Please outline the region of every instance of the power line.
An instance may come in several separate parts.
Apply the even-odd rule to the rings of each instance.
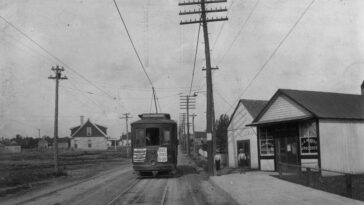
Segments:
[[[17,27],[2,16],[0,14],[0,18],[2,19],[9,25],[32,42],[49,55],[55,59],[73,72],[92,85],[99,90],[104,93],[108,96],[112,98],[114,97],[110,95],[110,94],[105,91],[97,86],[89,80],[79,73],[76,70],[69,66],[59,58],[53,54],[48,50],[41,45],[30,37],[25,33]]]
[[[233,40],[226,51],[224,53],[220,59],[218,64],[220,64],[225,57],[226,55],[230,50],[233,46],[235,42],[238,38],[245,27],[247,23],[250,19],[252,15],[256,9],[260,1],[261,0],[257,0],[254,6],[250,12],[248,16],[242,25],[240,29],[236,35],[235,36]]]
[[[152,87],[154,87],[152,82],[147,72],[137,51],[133,41],[129,32],[126,24],[124,20],[117,4],[115,0],[113,0],[114,3],[119,15],[121,20],[123,24],[129,39],[132,45],[134,51],[138,59],[142,69],[146,76],[148,80]]]
[[[230,107],[226,113],[228,113],[233,107],[240,99],[246,92],[250,86],[251,86],[254,81],[264,69],[277,52],[281,46],[282,46],[285,41],[293,31],[298,24],[310,8],[316,0],[312,0],[302,13],[295,23],[284,37],[277,46],[269,57],[254,76],[250,82],[248,84],[243,91],[239,96],[235,102]]]
[[[217,43],[219,38],[221,34],[223,29],[224,29],[225,23],[225,21],[223,21],[221,25],[220,29],[217,35],[212,47],[212,50],[214,50],[216,43]],[[232,6],[234,1],[232,0],[231,1],[231,2],[228,10],[226,14],[226,16],[229,16],[230,10],[231,12]]]
[[[198,52],[199,39],[200,35],[201,24],[199,24],[198,33],[197,38],[195,51],[194,60],[192,75],[190,86],[189,93],[190,96],[192,88],[194,78],[196,63],[197,56]]]

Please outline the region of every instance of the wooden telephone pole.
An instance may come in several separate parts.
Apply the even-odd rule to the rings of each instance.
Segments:
[[[207,23],[210,22],[221,21],[225,21],[229,19],[226,17],[221,17],[213,18],[215,17],[208,18],[206,14],[208,13],[221,12],[226,12],[228,8],[222,8],[206,9],[206,4],[219,3],[225,3],[227,0],[199,0],[195,1],[193,0],[180,3],[179,2],[179,6],[183,6],[200,5],[200,9],[181,12],[178,14],[183,15],[200,14],[200,19],[191,20],[187,21],[181,21],[180,25],[189,24],[196,24],[194,23],[202,24],[204,35],[205,48],[206,70],[207,99],[206,125],[208,152],[208,169],[209,175],[216,176],[216,170],[214,164],[214,158],[216,147],[216,139],[214,127],[215,122],[215,118],[213,96],[213,91],[211,69],[212,71],[210,55],[210,50],[208,34],[208,30]]]
[[[62,73],[64,70],[63,66],[61,69],[57,64],[56,68],[52,67],[51,70],[55,72],[55,76],[51,76],[47,77],[50,79],[54,79],[56,83],[55,100],[55,111],[54,130],[54,141],[53,145],[54,149],[54,163],[55,173],[57,174],[59,173],[58,152],[58,144],[57,140],[58,136],[58,96],[59,84],[59,80],[66,80],[67,78],[66,76],[62,76]]]
[[[185,110],[186,110],[187,126],[187,144],[186,142],[187,150],[187,154],[190,155],[190,124],[189,120],[190,116],[189,113],[190,109],[195,109],[195,102],[196,104],[195,98],[197,95],[193,94],[195,95],[181,95],[180,98],[180,109]]]
[[[133,118],[129,116],[131,114],[129,113],[124,113],[123,115],[126,117],[122,117],[119,119],[125,119],[126,125],[126,131],[127,145],[130,139],[128,129],[128,119]],[[127,147],[127,158],[131,157],[129,156],[130,154],[128,146]]]

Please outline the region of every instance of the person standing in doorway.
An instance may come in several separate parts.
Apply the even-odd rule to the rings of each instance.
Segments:
[[[219,151],[217,150],[214,158],[215,162],[216,170],[220,170],[221,169],[220,164],[221,166],[221,155]]]
[[[240,170],[240,174],[243,173],[245,173],[245,169],[247,162],[247,157],[245,153],[243,148],[241,148],[239,149],[238,158],[238,162]]]

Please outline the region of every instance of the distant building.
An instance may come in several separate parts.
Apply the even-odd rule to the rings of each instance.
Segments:
[[[44,150],[49,148],[49,144],[47,140],[43,138],[41,139],[39,139],[38,144],[38,149],[40,150]]]
[[[73,149],[92,150],[107,150],[108,146],[107,145],[107,128],[104,126],[98,125],[93,123],[88,119],[84,124],[81,119],[81,125],[71,128],[71,146]]]
[[[58,148],[61,149],[66,149],[70,148],[70,139],[67,137],[63,138],[58,138],[57,143]]]
[[[122,134],[121,139],[121,146],[130,146],[131,144],[131,134],[129,131],[129,140],[126,134]]]
[[[307,166],[318,167],[324,169],[348,173],[364,173],[364,95],[359,95],[336,93],[309,91],[279,89],[253,121],[250,126],[257,126],[258,138],[258,145],[259,167],[263,170],[277,170],[278,162]]]
[[[11,143],[3,146],[2,147],[1,149],[1,145],[0,148],[1,150],[2,148],[2,152],[7,153],[20,153],[21,151],[21,146],[16,143],[17,142],[11,141]]]
[[[195,141],[196,145],[200,145],[205,144],[207,143],[206,132],[200,131],[195,131],[194,136],[194,143]]]
[[[228,166],[233,168],[238,167],[238,161],[237,157],[240,149],[244,149],[245,155],[248,156],[248,166],[252,169],[259,169],[258,155],[256,127],[246,127],[247,124],[250,124],[263,108],[266,105],[267,101],[257,100],[241,99],[238,103],[232,115],[231,116],[228,128]]]

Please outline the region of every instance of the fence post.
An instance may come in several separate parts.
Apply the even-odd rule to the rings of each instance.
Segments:
[[[352,181],[352,176],[351,174],[347,174],[345,175],[346,181],[346,192],[348,197],[352,197],[353,196]]]

